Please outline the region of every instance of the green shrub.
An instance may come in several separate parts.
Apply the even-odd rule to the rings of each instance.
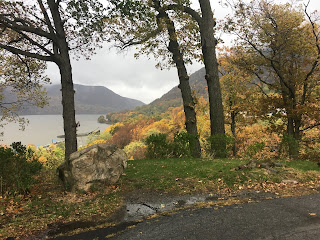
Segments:
[[[290,147],[292,149],[296,149],[298,153],[300,148],[299,143],[299,141],[295,139],[291,136],[287,134],[284,134],[282,138],[282,140],[280,144],[280,152],[285,156],[289,156]]]
[[[216,134],[213,136],[209,136],[211,137],[207,138],[205,149],[207,155],[212,155],[219,158],[223,158],[227,157],[229,152],[231,151],[234,140],[232,137],[226,134]]]
[[[247,157],[251,158],[255,157],[258,153],[262,152],[265,146],[265,143],[263,142],[258,142],[251,144],[247,147],[246,152],[247,153],[245,153]]]
[[[191,157],[191,148],[194,138],[189,134],[185,131],[179,131],[181,132],[177,132],[174,136],[173,147],[173,153],[174,157]]]
[[[167,140],[167,134],[160,133],[158,134],[153,134],[147,137],[145,141],[146,145],[147,145],[146,156],[148,158],[154,159],[159,158],[167,158],[172,155],[172,146]]]
[[[11,148],[0,147],[0,173],[2,194],[5,192],[13,194],[16,193],[26,193],[34,182],[34,176],[40,172],[42,165],[34,155],[32,150],[28,149],[19,142],[15,143],[12,143]]]
[[[145,152],[146,146],[143,142],[139,141],[134,141],[136,142],[131,142],[129,145],[125,146],[124,150],[129,158],[133,157],[133,159],[143,159],[145,155]]]

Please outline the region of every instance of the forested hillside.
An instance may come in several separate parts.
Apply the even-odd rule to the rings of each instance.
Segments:
[[[155,100],[148,105],[140,106],[132,110],[128,111],[117,112],[108,114],[107,117],[110,123],[115,123],[120,121],[124,121],[128,117],[135,117],[141,114],[148,116],[157,116],[167,111],[171,107],[178,107],[182,105],[181,90],[176,86],[162,96],[162,97]],[[201,69],[190,75],[190,85],[193,91],[194,96],[197,97],[203,96],[207,100],[206,81],[204,77],[205,75],[205,69],[201,67]]]

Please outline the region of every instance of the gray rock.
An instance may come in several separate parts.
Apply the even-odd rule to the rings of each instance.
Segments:
[[[65,162],[58,167],[58,171],[59,177],[67,188],[73,190],[81,190],[88,191],[93,183],[115,184],[119,179],[127,165],[127,157],[125,152],[114,145],[106,143],[100,143],[78,151],[70,155],[69,161]]]

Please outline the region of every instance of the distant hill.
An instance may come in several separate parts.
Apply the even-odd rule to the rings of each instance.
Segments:
[[[206,83],[205,77],[206,71],[205,73],[205,68],[201,68],[201,69],[190,75],[189,82],[192,89],[194,91],[200,96],[208,97],[207,96],[207,92],[206,88],[207,84]],[[170,101],[175,100],[179,100],[180,106],[182,103],[181,90],[180,90],[177,85],[176,87],[172,88],[169,92],[165,93],[162,97],[157,99],[153,101],[150,105],[156,104],[162,102]]]
[[[145,104],[140,101],[120,96],[109,89],[105,87],[101,86],[87,86],[76,84],[74,85],[75,93],[75,102],[76,114],[106,114],[112,112],[117,112],[125,110],[130,110],[135,108],[139,106],[143,106]],[[41,109],[33,106],[24,106],[18,113],[26,115],[49,114],[62,114],[62,110],[60,85],[50,85],[46,87],[48,97],[50,98],[49,105]]]
[[[150,103],[150,104],[138,107],[131,111],[130,117],[134,117],[140,114],[151,116],[155,116],[164,112],[168,110],[169,107],[177,107],[182,105],[182,100],[181,93],[180,89],[176,86],[159,98]],[[208,97],[206,88],[207,84],[205,78],[205,68],[201,68],[201,69],[190,75],[190,80],[189,78],[190,85],[192,89],[198,96],[202,96],[206,98]],[[108,114],[107,118],[112,122],[123,121],[125,116],[124,111],[118,113],[112,113]]]

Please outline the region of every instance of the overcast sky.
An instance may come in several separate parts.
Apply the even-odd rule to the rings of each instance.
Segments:
[[[134,51],[130,51],[118,54],[117,50],[106,47],[101,50],[89,60],[72,61],[74,83],[86,85],[104,86],[110,89],[116,93],[122,96],[140,100],[145,103],[149,103],[160,97],[178,84],[178,78],[176,69],[166,70],[160,70],[155,67],[156,62],[152,59],[145,57],[140,57],[138,60],[133,57]],[[231,10],[219,4],[219,0],[211,0],[211,2],[215,17],[219,20],[224,18]],[[60,80],[58,68],[53,64],[49,64],[47,73],[53,83],[60,83]],[[195,63],[187,66],[189,75],[203,67],[200,63]],[[320,0],[310,0],[310,10],[320,10]],[[231,37],[227,35],[221,36],[225,42],[229,42]],[[192,8],[199,9],[198,0],[193,0],[194,4]],[[290,0],[275,0],[274,3],[293,2]],[[307,0],[299,1],[300,2],[307,2]]]

